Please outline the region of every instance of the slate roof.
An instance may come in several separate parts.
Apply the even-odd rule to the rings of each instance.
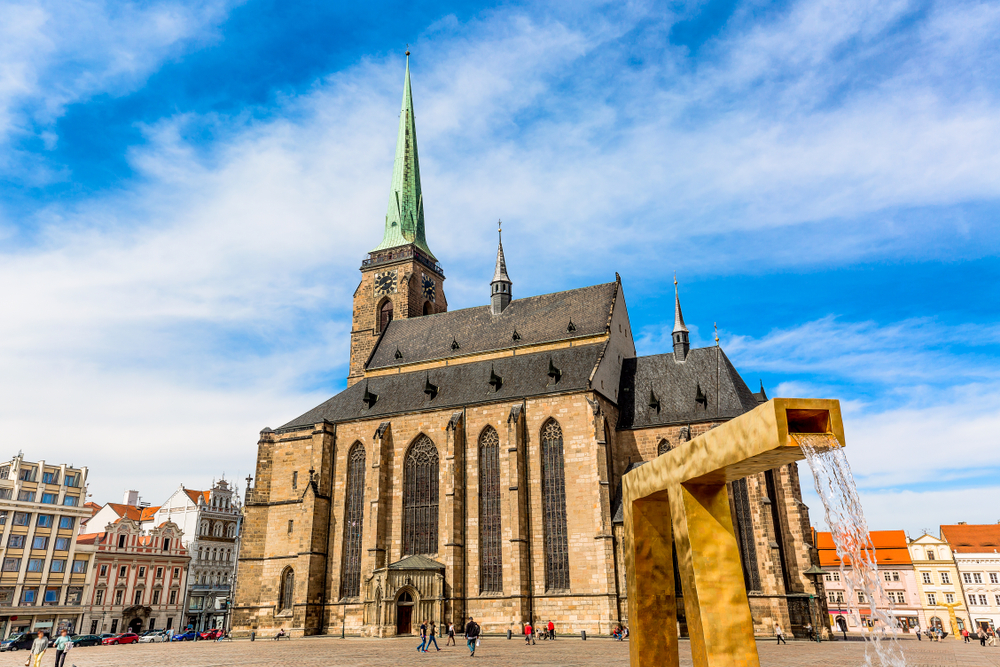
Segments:
[[[965,524],[941,525],[941,536],[943,540],[947,541],[955,553],[996,553],[1000,548],[1000,524],[971,525]]]
[[[489,305],[419,317],[394,319],[387,327],[365,368],[371,370],[529,345],[559,341],[605,333],[609,327],[611,308],[617,293],[617,281],[561,292],[513,300],[499,315],[493,315]],[[513,340],[515,330],[520,340]],[[458,343],[458,349],[453,349],[453,341]],[[570,320],[574,330],[569,332]],[[396,358],[397,349],[402,358]]]
[[[684,362],[677,362],[672,353],[623,360],[623,364],[619,390],[619,429],[629,429],[668,424],[730,419],[757,407],[758,401],[719,346],[691,349]],[[650,407],[651,391],[659,405],[659,410]],[[706,402],[698,403],[699,389]]]
[[[598,343],[485,361],[447,366],[430,370],[386,375],[362,380],[320,405],[283,426],[278,430],[286,430],[312,425],[323,421],[338,422],[373,418],[409,412],[455,408],[480,402],[511,400],[551,393],[588,389],[590,376],[606,344]],[[503,379],[498,392],[489,383],[491,370]],[[550,361],[562,374],[555,384],[548,374]],[[366,390],[379,397],[370,408],[363,400]],[[428,381],[437,387],[437,395],[432,399],[424,392]]]
[[[389,565],[387,569],[400,570],[426,570],[430,569],[445,570],[445,565],[423,555],[411,555]]]

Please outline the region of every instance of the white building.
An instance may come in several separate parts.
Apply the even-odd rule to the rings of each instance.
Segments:
[[[972,525],[962,524],[941,526],[942,537],[951,545],[968,611],[974,626],[996,628],[1000,627],[1000,524]]]
[[[227,481],[221,480],[208,491],[187,490],[182,484],[153,514],[149,522],[154,526],[169,520],[180,526],[183,533],[182,539],[191,557],[186,596],[187,624],[200,631],[212,628],[227,628],[233,582],[235,574],[238,550],[241,513],[239,498]]]

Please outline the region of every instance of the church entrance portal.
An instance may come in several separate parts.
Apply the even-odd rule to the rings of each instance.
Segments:
[[[405,591],[398,597],[396,613],[397,621],[396,625],[397,635],[408,635],[412,633],[411,621],[413,606],[413,600],[409,593]]]
[[[128,631],[134,633],[139,634],[142,628],[143,622],[141,618],[135,618],[131,620],[128,626]]]

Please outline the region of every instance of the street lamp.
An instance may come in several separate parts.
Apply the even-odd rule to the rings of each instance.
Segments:
[[[813,620],[813,607],[816,597],[815,592],[819,591],[819,577],[827,573],[817,565],[813,564],[810,568],[802,573],[811,578],[814,585],[814,593],[810,595],[809,610],[811,624]],[[818,626],[813,624],[814,632],[817,643],[821,641],[821,637]]]

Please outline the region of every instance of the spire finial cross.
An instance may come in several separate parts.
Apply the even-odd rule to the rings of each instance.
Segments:
[[[408,43],[407,42],[406,47],[405,55],[408,57],[410,56],[410,52]]]
[[[674,278],[673,283],[674,281],[675,289],[678,284],[676,272],[675,270],[674,274]]]
[[[719,340],[717,323],[714,323],[715,337],[716,346],[718,347],[719,343]]]

